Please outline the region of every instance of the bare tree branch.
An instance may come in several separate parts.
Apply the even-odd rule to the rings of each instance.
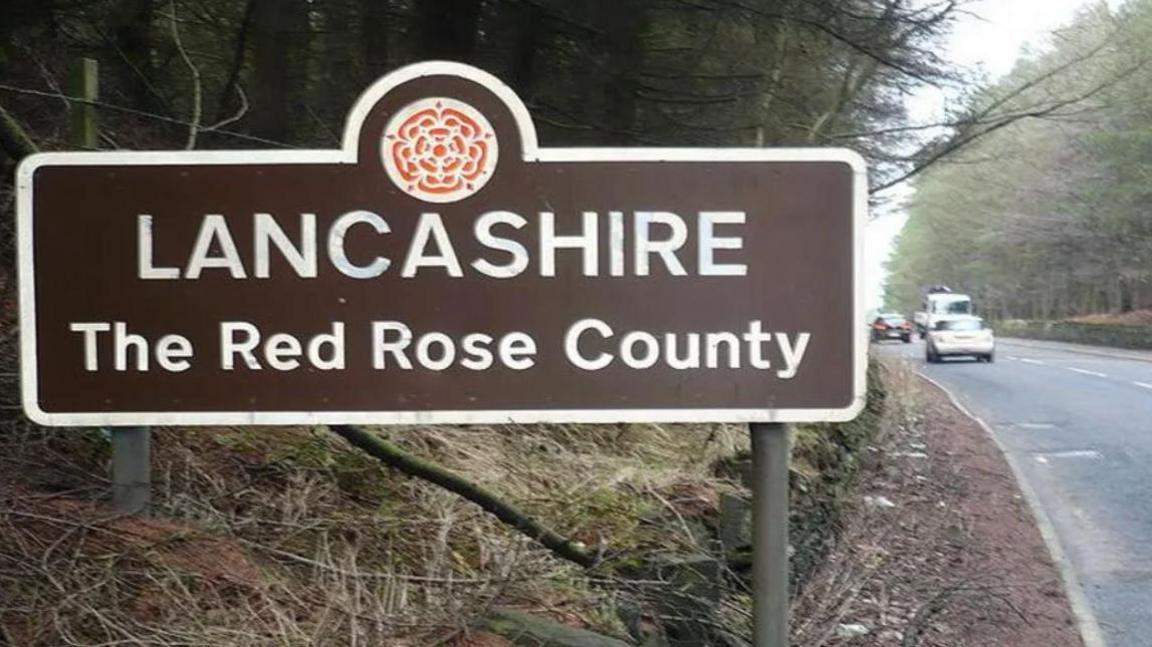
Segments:
[[[177,20],[177,10],[175,0],[170,1],[170,23],[173,42],[181,58],[189,70],[192,80],[192,113],[190,119],[187,139],[185,149],[190,150],[195,148],[200,125],[202,106],[202,89],[199,69],[190,58],[183,45]]]
[[[378,436],[355,426],[347,425],[331,425],[330,429],[353,445],[390,467],[440,486],[476,504],[519,532],[540,543],[557,555],[586,568],[597,565],[599,559],[580,545],[543,526],[540,522],[480,485],[470,481],[434,463],[420,459]]]

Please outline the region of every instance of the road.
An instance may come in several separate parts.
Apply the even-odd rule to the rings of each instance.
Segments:
[[[925,364],[923,343],[877,345],[878,353],[905,357],[921,372],[946,387],[970,411],[985,421],[1014,462],[1040,510],[1049,520],[1070,567],[1080,581],[1089,607],[1109,647],[1152,647],[1152,362],[1117,356],[1103,356],[1073,352],[1065,344],[1042,347],[999,340],[996,364],[987,364],[957,359],[941,364]]]

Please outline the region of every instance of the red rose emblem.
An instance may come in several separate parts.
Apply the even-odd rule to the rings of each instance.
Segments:
[[[478,190],[487,182],[495,165],[498,150],[492,127],[481,114],[469,105],[452,99],[436,98],[423,100],[410,105],[394,116],[385,132],[383,151],[385,166],[392,180],[407,193],[430,202],[450,202],[464,198]]]

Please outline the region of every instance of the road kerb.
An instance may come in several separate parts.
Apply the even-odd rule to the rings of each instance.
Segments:
[[[1102,631],[1084,592],[1083,586],[1060,543],[1053,523],[1042,507],[1036,493],[1024,477],[1022,469],[988,424],[966,408],[954,394],[942,384],[921,372],[916,372],[919,376],[943,392],[960,412],[978,424],[997,446],[1008,464],[1026,501],[1052,559],[1058,565],[1066,594],[1085,647],[1107,647]]]

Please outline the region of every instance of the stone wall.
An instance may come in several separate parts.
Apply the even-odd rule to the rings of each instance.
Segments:
[[[1143,326],[1087,323],[1071,321],[1048,321],[1006,320],[992,326],[999,337],[1015,337],[1104,346],[1119,348],[1152,350],[1152,326]]]

